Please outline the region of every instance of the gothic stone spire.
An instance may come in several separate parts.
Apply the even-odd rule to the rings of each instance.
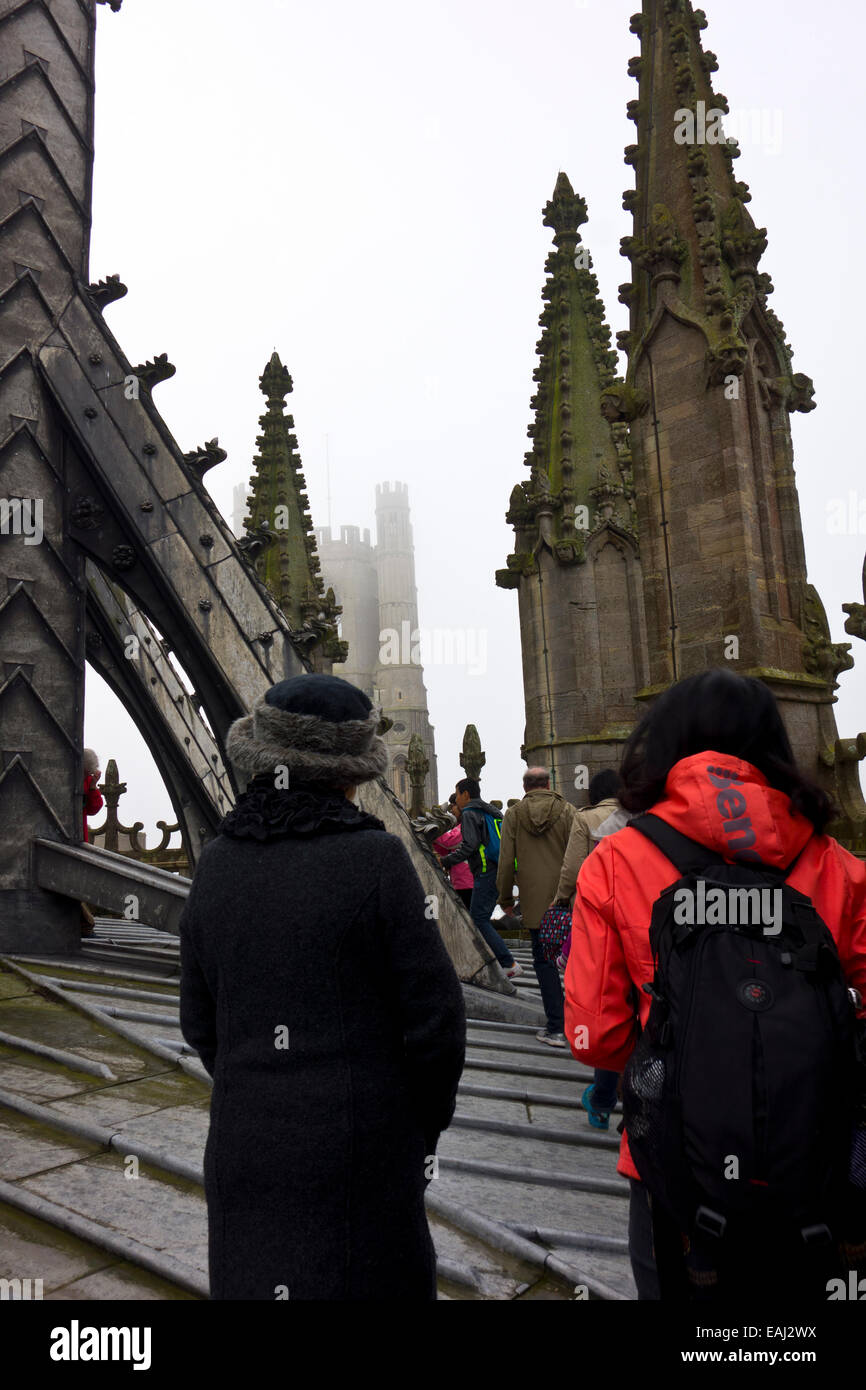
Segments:
[[[831,708],[837,676],[850,662],[845,645],[831,643],[819,598],[808,582],[793,463],[790,412],[813,409],[811,381],[791,370],[791,354],[781,323],[766,305],[772,285],[759,266],[768,239],[748,213],[749,190],[734,174],[735,145],[724,136],[727,99],[711,87],[717,59],[700,44],[707,18],[687,0],[646,0],[631,24],[642,43],[628,70],[639,82],[638,98],[628,105],[639,135],[625,156],[636,172],[636,187],[623,195],[635,225],[622,250],[632,261],[633,280],[620,291],[630,310],[630,330],[618,340],[630,358],[626,381],[605,390],[607,417],[630,423],[650,665],[646,699],[682,676],[731,662],[739,671],[765,679],[778,696],[798,758],[819,776],[833,763],[836,732]]]
[[[578,231],[587,218],[585,201],[576,195],[565,173],[560,173],[543,221],[553,230],[555,250],[547,257],[541,324],[530,452],[525,456],[531,478],[513,490],[507,520],[515,527],[515,551],[495,577],[501,587],[518,589],[526,718],[523,757],[549,767],[554,788],[576,801],[586,789],[586,774],[616,765],[637,713],[633,695],[645,679],[642,595],[627,424],[603,414],[604,393],[615,384],[616,362],[590,257]]]
[[[259,451],[254,460],[245,546],[258,574],[291,623],[294,636],[315,663],[345,661],[348,647],[337,636],[337,620],[342,609],[335,605],[333,590],[324,590],[311,515],[292,416],[284,414],[285,399],[292,389],[292,378],[275,350],[260,377],[260,387],[266,398],[267,410],[260,418],[262,432],[257,439]]]
[[[714,54],[702,48],[700,35],[707,23],[703,10],[693,10],[689,0],[645,0],[642,13],[632,17],[632,31],[641,37],[641,55],[631,60],[629,71],[639,82],[639,98],[629,104],[628,114],[637,124],[637,143],[626,147],[625,161],[636,169],[636,188],[624,192],[624,206],[634,214],[634,233],[622,241],[623,254],[631,258],[634,282],[621,287],[621,299],[631,307],[630,333],[620,341],[635,357],[663,302],[699,326],[706,340],[708,380],[715,385],[744,372],[748,351],[743,322],[748,314],[760,320],[772,362],[772,375],[784,378],[791,409],[811,410],[811,384],[806,377],[791,375],[791,352],[781,323],[766,303],[773,287],[769,276],[757,268],[767,244],[766,230],[756,227],[746,205],[752,198],[746,183],[735,177],[734,162],[741,155],[736,140],[725,133],[724,117],[731,112],[725,95],[713,91],[711,76],[719,66]]]
[[[531,401],[535,416],[527,431],[534,443],[524,459],[531,472],[529,480],[513,489],[507,519],[516,531],[516,553],[508,558],[508,568],[496,574],[500,587],[517,587],[521,574],[533,573],[539,544],[548,547],[561,565],[583,561],[586,536],[599,521],[615,520],[624,527],[631,526],[629,462],[624,430],[617,432],[603,418],[600,408],[601,391],[615,379],[616,361],[590,256],[577,229],[587,221],[586,205],[563,172],[559,172],[552,198],[544,208],[543,224],[553,229],[554,249],[545,264],[548,277],[541,294],[545,304],[539,322],[543,333],[536,348],[540,361],[533,374],[538,387]]]

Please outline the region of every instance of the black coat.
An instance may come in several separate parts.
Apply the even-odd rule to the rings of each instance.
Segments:
[[[437,1139],[451,1119],[464,1056],[465,1018],[462,991],[409,857],[400,841],[338,794],[328,798],[266,788],[256,779],[202,854],[181,923],[181,1018],[183,1034],[215,1080],[204,1164],[212,1299],[433,1300],[436,1296],[435,1259],[423,1201]]]

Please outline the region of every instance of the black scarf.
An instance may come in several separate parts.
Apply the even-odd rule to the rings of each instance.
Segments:
[[[217,828],[218,832],[233,838],[255,840],[261,842],[293,836],[308,836],[371,828],[384,830],[385,826],[378,818],[362,811],[339,791],[311,784],[287,789],[278,789],[274,785],[272,772],[255,776]]]

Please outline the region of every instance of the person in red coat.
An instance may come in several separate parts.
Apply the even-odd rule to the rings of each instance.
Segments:
[[[783,868],[800,855],[787,881],[810,899],[834,938],[848,984],[866,998],[866,865],[824,832],[835,810],[827,794],[799,770],[773,694],[763,682],[719,667],[677,683],[657,699],[628,740],[621,770],[621,805],[632,814],[648,811],[733,863],[745,849],[768,864]],[[651,1000],[641,987],[654,978],[649,928],[654,900],[681,877],[674,865],[639,831],[628,826],[601,841],[580,868],[573,909],[572,944],[564,979],[566,1033],[576,1059],[590,1066],[622,1073],[640,1033],[633,1003],[637,999],[641,1029],[646,1025]],[[623,1134],[617,1171],[632,1180],[628,1241],[639,1299],[659,1299],[648,1197],[629,1152],[628,1135]],[[737,794],[720,795],[720,768]]]
[[[95,815],[101,810],[104,804],[104,799],[97,785],[101,774],[98,756],[94,749],[84,749],[83,758],[84,777],[83,788],[83,815],[82,826],[84,842],[89,844],[88,817]],[[81,902],[81,935],[90,937],[94,935],[94,917],[87,904]]]
[[[104,804],[104,799],[98,788],[98,781],[101,775],[97,753],[91,749],[85,749],[83,756],[84,774],[83,839],[85,843],[89,842],[89,838],[87,822],[89,816],[96,815],[102,808]]]
[[[456,818],[458,824],[446,831],[433,842],[433,849],[441,859],[462,843],[462,831],[459,824],[461,812],[456,805],[456,793],[452,793],[449,799],[449,809]],[[447,872],[452,886],[468,910],[473,890],[473,876],[466,862],[453,864]]]

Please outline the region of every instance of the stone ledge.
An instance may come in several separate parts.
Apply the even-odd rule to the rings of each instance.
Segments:
[[[533,1024],[539,1027],[547,1026],[544,1011],[540,1008],[521,1000],[515,999],[475,986],[463,984],[462,988],[468,1017],[472,1019],[480,1019],[488,1021]]]

